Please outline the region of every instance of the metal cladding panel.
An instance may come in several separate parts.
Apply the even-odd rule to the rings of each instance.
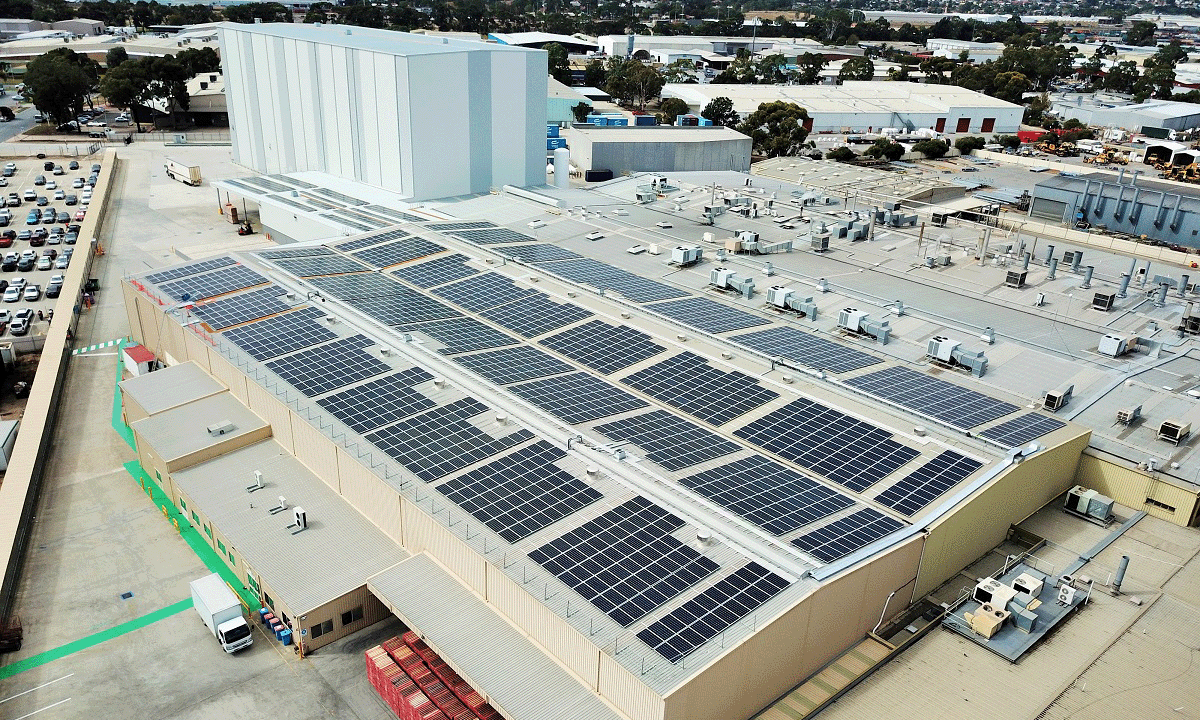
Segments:
[[[550,657],[528,637],[511,625],[492,607],[427,555],[419,555],[372,577],[367,585],[408,624],[466,680],[488,698],[490,703],[506,717],[528,720],[620,720],[621,715],[607,706],[589,687]]]
[[[394,489],[339,447],[336,451],[339,473],[336,482],[340,487],[341,495],[382,531],[398,544],[402,544],[403,540],[400,499]]]
[[[210,349],[209,356],[209,369],[213,376],[229,388],[230,392],[243,403],[247,402],[247,378],[227,359],[214,349]]]
[[[136,339],[147,348],[158,355],[161,350],[159,331],[159,323],[156,319],[161,320],[162,314],[148,297],[139,295],[136,301],[136,312],[140,321],[139,325],[142,331],[142,336]]]
[[[174,323],[165,324],[163,333],[160,340],[162,344],[162,349],[163,353],[168,353],[177,361],[181,362],[187,358],[187,350],[184,339],[185,330],[182,326]]]
[[[406,549],[413,553],[426,552],[448,568],[461,582],[465,583],[481,595],[486,594],[486,560],[436,521],[423,509],[417,507],[402,497],[403,523]],[[462,518],[464,522],[475,520],[463,511]],[[454,513],[458,509],[452,506],[450,512]]]
[[[598,690],[601,696],[618,708],[632,720],[663,720],[666,711],[664,699],[639,680],[608,653],[601,653],[598,680]]]
[[[187,333],[185,337],[186,354],[188,359],[206,370],[209,370],[209,347],[196,333]]]
[[[323,478],[339,478],[335,451],[336,447],[332,440],[323,434],[298,415],[291,413],[292,434],[296,457],[317,476]],[[340,492],[340,487],[334,487],[334,492]]]
[[[255,383],[248,386],[247,406],[270,424],[273,438],[289,452],[294,452],[294,448],[292,432],[292,412],[269,391]]]

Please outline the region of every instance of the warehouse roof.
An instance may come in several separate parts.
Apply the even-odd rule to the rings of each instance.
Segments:
[[[839,86],[813,85],[786,85],[667,84],[662,91],[662,97],[678,97],[693,106],[703,106],[717,97],[729,97],[733,102],[735,111],[745,114],[755,111],[760,103],[778,101],[793,102],[807,109],[811,113],[943,113],[955,108],[995,108],[1013,111],[1020,106],[957,86],[893,82],[849,81]]]
[[[260,23],[252,24],[222,23],[221,32],[236,32],[262,35],[299,41],[334,45],[340,48],[357,49],[403,56],[434,55],[438,54],[468,52],[536,52],[527,48],[446,37],[389,31],[355,26],[281,23]]]
[[[408,558],[409,554],[359,513],[274,440],[266,440],[172,474],[172,481],[199,508],[225,537],[229,548],[242,556],[249,565],[269,574],[270,590],[295,613],[302,614],[363,586],[367,578]],[[307,529],[292,528],[294,508],[303,508],[307,519]],[[247,493],[247,487],[255,485],[255,470],[263,473],[264,489]],[[269,509],[279,506],[279,496],[286,498],[288,509],[273,513]]]
[[[124,396],[131,399],[150,416],[168,409],[182,405],[204,397],[226,392],[226,388],[195,363],[188,362],[166,367],[160,370],[123,381],[120,384]]]
[[[702,143],[726,140],[741,140],[750,141],[749,137],[729,127],[713,126],[700,126],[680,127],[667,125],[649,126],[595,126],[577,125],[565,131],[566,137],[579,136],[591,142],[623,142],[634,143],[657,142],[688,143]]]
[[[230,393],[226,392],[205,397],[134,422],[131,427],[135,433],[145,439],[159,457],[168,462],[182,458],[205,449],[267,428],[268,424],[247,408]],[[234,428],[215,435],[208,431],[209,426],[229,422]]]

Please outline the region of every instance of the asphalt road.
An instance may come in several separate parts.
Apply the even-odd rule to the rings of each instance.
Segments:
[[[12,121],[4,123],[0,123],[0,142],[6,141],[32,127],[35,125],[33,118],[37,111],[31,106],[25,110],[16,113],[16,118]],[[16,104],[12,101],[11,94],[0,99],[0,104],[15,108]]]

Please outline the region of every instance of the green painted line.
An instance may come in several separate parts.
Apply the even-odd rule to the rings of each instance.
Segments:
[[[117,433],[130,447],[136,451],[136,446],[131,428],[124,423],[121,402],[120,390],[117,385],[121,381],[123,368],[122,353],[118,350],[116,361],[112,419],[112,427]],[[121,339],[119,348],[123,348],[127,341]]]
[[[26,671],[49,663],[150,625],[161,620],[184,611],[193,607],[193,599],[189,598],[113,627],[71,642],[0,668],[0,679],[5,679]]]
[[[808,682],[824,691],[831,696],[835,694],[841,688],[837,687],[818,677],[814,677]]]
[[[847,678],[849,680],[855,680],[859,675],[845,667],[839,663],[833,663],[828,667]]]

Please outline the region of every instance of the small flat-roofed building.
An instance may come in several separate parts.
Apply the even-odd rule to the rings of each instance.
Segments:
[[[568,141],[572,161],[583,170],[612,170],[615,175],[638,171],[667,172],[722,170],[749,171],[752,139],[728,127],[621,126],[597,127],[577,126],[563,132]]]
[[[125,422],[129,424],[153,415],[211,396],[226,392],[226,388],[195,363],[187,362],[167,367],[145,375],[123,381],[119,385],[122,396]]]

